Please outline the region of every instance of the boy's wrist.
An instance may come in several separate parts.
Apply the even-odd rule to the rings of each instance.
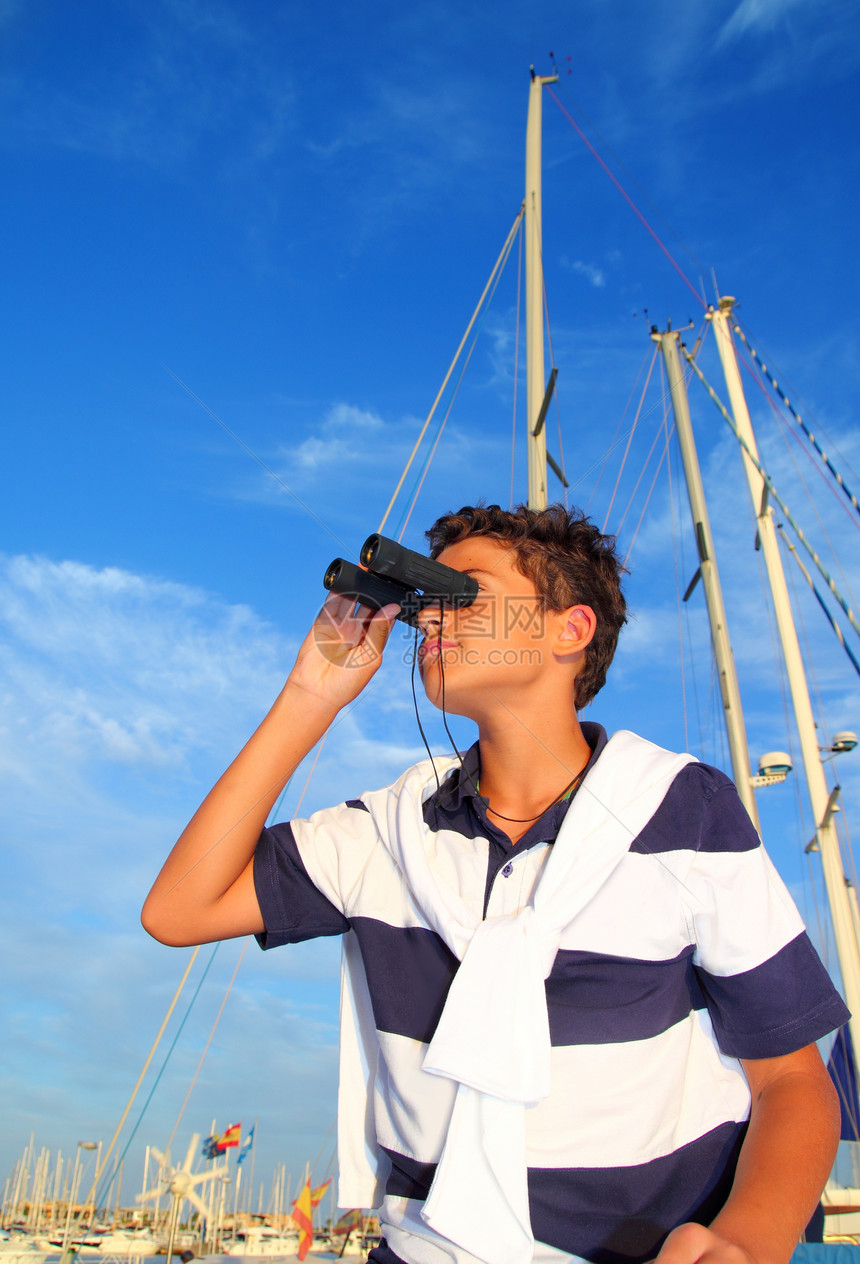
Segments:
[[[293,710],[298,707],[303,718],[325,723],[326,727],[335,719],[341,709],[341,704],[321,696],[310,690],[290,676],[287,680],[275,704],[275,710],[284,707]]]

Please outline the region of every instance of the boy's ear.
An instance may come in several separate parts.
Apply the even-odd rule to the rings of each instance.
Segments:
[[[561,629],[558,636],[558,652],[568,655],[584,650],[593,639],[596,629],[596,615],[591,607],[584,605],[577,605],[563,612],[561,618]]]

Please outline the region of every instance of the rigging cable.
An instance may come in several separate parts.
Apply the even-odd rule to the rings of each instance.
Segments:
[[[593,146],[551,88],[547,86],[546,90],[573,127],[585,145],[596,159],[637,216],[696,299],[703,308],[707,307],[706,302],[693,285],[682,269],[623,187]]]
[[[523,233],[520,231],[518,246],[517,281],[517,294],[514,348],[513,397],[512,422],[511,478],[510,485],[509,508],[513,511],[514,505],[514,488],[516,441],[519,349],[521,321],[521,294],[523,270]]]
[[[151,1048],[110,1142],[95,1173],[90,1191],[85,1204],[94,1200],[97,1186],[105,1170],[106,1166],[129,1112],[165,1030],[174,1008],[184,987],[199,950],[199,946],[195,946]]]
[[[701,279],[704,275],[705,269],[689,247],[651,199],[645,190],[602,134],[579,102],[574,102],[571,93],[559,84],[559,90],[572,101],[580,115],[585,119],[592,131],[599,139],[605,151],[609,153],[631,182],[639,191],[678,243],[698,271]]]
[[[611,442],[605,454],[600,463],[601,468],[583,509],[587,512],[592,500],[598,489],[600,482],[607,467],[608,457],[616,445],[621,427],[628,410],[637,386],[648,359],[648,351],[646,350],[624,407],[620,416]],[[656,355],[657,347],[652,349],[652,356]]]
[[[489,309],[508,259],[513,242],[511,241],[502,264],[498,267],[493,285],[483,309],[480,322],[476,329],[443,417],[437,428],[436,435],[428,453],[424,459],[420,473],[416,479],[395,533],[397,541],[401,541],[416,503],[431,463],[439,444],[441,436],[454,405],[465,374],[484,326]]]
[[[802,441],[801,436],[767,388],[764,380],[756,365],[747,358],[743,351],[736,348],[737,358],[745,367],[755,385],[766,401],[781,430],[787,433],[800,447],[805,457],[823,483],[829,495],[831,495],[856,530],[860,530],[860,525],[845,500],[834,486],[833,480],[827,476],[828,470],[817,461],[807,445]],[[823,529],[815,498],[807,493]],[[797,462],[792,458],[799,477],[806,488],[805,481],[797,468]]]
[[[757,549],[758,568],[762,607],[766,613],[783,715],[783,729],[792,766],[797,768],[802,761],[797,745],[796,732],[792,719],[784,656],[782,651],[762,553]],[[813,866],[810,853],[804,847],[804,853],[810,883],[803,887],[804,909],[808,910],[810,893],[817,927],[820,952],[826,968],[830,971],[832,962],[826,921],[822,910],[827,901],[826,894],[822,895],[820,887],[823,876],[821,865]],[[800,777],[795,777],[792,782],[795,822],[795,838],[802,839],[809,835],[810,825],[805,818],[806,812]],[[755,513],[751,503],[749,507],[752,530],[756,530]],[[805,910],[804,920],[808,925],[812,920]],[[816,823],[813,819],[811,827],[814,834]]]
[[[164,1072],[173,1053],[212,964],[220,945],[219,941],[214,947],[205,966],[159,1070],[132,1130],[115,1165],[114,1170],[106,1184],[96,1196],[93,1205],[93,1220],[96,1212],[106,1201],[120,1165],[125,1158],[149,1106]]]
[[[631,509],[639,487],[647,469],[660,437],[660,429],[659,426],[655,433],[652,443],[634,486],[632,490],[626,507],[613,534],[617,537],[620,533],[627,516]]]
[[[822,535],[830,551],[843,587],[852,603],[856,605],[856,600],[821,513],[818,502],[812,493],[803,472],[799,466],[795,447],[799,442],[796,432],[789,426],[784,416],[771,399],[771,404],[776,420],[779,434],[800,484],[806,494],[811,510],[815,517]],[[803,446],[802,453],[812,465],[813,470],[822,480],[832,495],[836,494],[824,471],[813,460],[807,449]],[[850,512],[840,497],[837,504],[843,512],[850,515]],[[851,518],[851,522],[855,529],[860,530],[860,525]],[[794,445],[789,441],[794,439]]]
[[[507,238],[462,338],[451,364],[421,430],[378,528],[381,533],[432,418],[452,374],[455,366],[497,273],[506,260],[523,217],[523,207],[516,216]]]
[[[771,479],[738,430],[734,420],[704,376],[690,352],[681,344],[682,352],[734,434],[742,449],[761,477],[769,494],[777,503],[800,541],[810,555],[817,568],[824,578],[831,592],[842,608],[856,632],[860,635],[860,624],[852,611],[845,601],[818,555],[793,517],[787,506],[778,493]]]
[[[175,1136],[211,1043],[218,1025],[250,939],[249,935],[244,941],[232,975],[225,992],[194,1074],[181,1107],[172,1131],[164,1150],[166,1156],[175,1137]]]
[[[522,211],[520,211],[515,219],[514,224],[509,234],[499,258],[496,263],[479,301],[472,318],[468,326],[449,370],[425,422],[415,446],[400,479],[384,516],[380,524],[379,530],[381,531],[398,493],[401,488],[407,472],[419,445],[427,429],[441,397],[449,380],[455,364],[461,352],[479,312],[484,304],[484,301],[492,287],[491,297],[495,290],[503,268],[511,249],[516,232],[520,225],[522,220]],[[186,1107],[204,1059],[219,1021],[237,973],[243,957],[248,940],[246,939],[238,960],[232,977],[223,998],[210,1035],[191,1083],[173,1129],[167,1148],[168,1149],[174,1138],[183,1114]],[[294,812],[295,813],[301,804],[307,790],[326,740],[328,732],[321,740],[317,748],[316,754],[304,786]],[[211,414],[239,443],[243,442],[237,438],[216,415],[195,395],[190,390],[175,374],[172,374],[181,385]],[[451,405],[450,406],[441,425],[428,460],[425,464],[425,472],[430,459],[435,451],[443,427],[449,413]],[[477,337],[480,330],[480,325],[477,331],[467,358],[460,375],[458,382],[462,380],[463,373],[474,348]],[[110,1147],[94,1180],[94,1189],[103,1172],[110,1152]],[[292,779],[292,776],[285,785],[279,797],[275,806],[275,811],[279,807],[289,786]],[[124,1122],[131,1104],[131,1100],[117,1129],[117,1133],[111,1145],[112,1147]],[[423,481],[423,474],[421,480],[416,490],[412,503],[413,507]],[[154,1048],[141,1074],[141,1081],[151,1059]],[[247,449],[258,463],[263,464],[249,448]],[[278,478],[269,467],[264,465],[264,466],[274,477]],[[165,1026],[172,1010],[172,1006],[165,1019]],[[482,324],[486,314],[486,309],[485,307],[482,318]],[[136,1093],[139,1086],[140,1080],[134,1091]],[[248,445],[242,444],[243,448]],[[456,397],[456,388],[454,394]],[[453,405],[453,397],[451,403]],[[411,506],[409,511],[411,514]],[[404,523],[404,531],[406,524]],[[189,962],[189,970],[191,964]],[[287,488],[288,492],[291,489]]]
[[[803,609],[799,600],[795,581],[796,577],[792,569],[788,582],[791,588],[791,603],[796,615],[795,623],[799,622],[807,666],[807,672],[812,678],[812,684],[823,731],[817,734],[818,739],[823,738],[824,746],[819,745],[819,751],[830,748],[832,740],[830,729],[825,720],[826,712],[817,671],[815,669],[815,661],[811,651],[810,640],[803,615]],[[838,859],[844,876],[847,868],[842,854],[841,843],[836,837]],[[828,793],[835,787],[828,786]],[[856,875],[852,859],[852,871]]]
[[[637,427],[659,349],[656,343],[653,349],[651,361],[642,391],[637,409],[632,425],[627,433],[627,443],[601,530],[602,535],[606,532],[611,512],[623,473],[632,442],[633,436]],[[660,394],[665,408],[665,388]],[[602,459],[605,461],[612,449],[613,444]],[[625,407],[625,412],[630,403],[628,398],[628,403]]]
[[[840,576],[843,587],[852,603],[856,603],[851,587],[838,555],[831,542],[829,533],[822,517],[817,499],[811,492],[799,466],[793,449],[788,443],[789,438],[794,439],[828,492],[848,518],[855,530],[860,530],[860,525],[851,513],[843,498],[839,495],[825,471],[812,455],[767,389],[756,367],[741,352],[738,357],[744,365],[757,388],[765,399],[775,420],[787,452],[798,478],[806,494],[823,536],[827,543]]]
[[[312,778],[323,748],[325,740],[329,730],[325,734],[318,744],[316,753],[309,771],[304,785],[295,807],[292,811],[291,816],[295,817],[302,803]]]
[[[631,509],[640,484],[644,476],[660,437],[660,428],[659,425],[656,432],[647,456],[643,464],[622,516],[614,533],[616,536],[620,534],[621,529],[627,516]],[[657,469],[646,499],[645,507],[646,509],[655,485],[657,476],[661,468],[665,454],[665,448],[664,452],[661,456]],[[650,380],[651,370],[644,384],[642,397],[634,424],[634,428],[638,419],[644,397],[645,391]],[[610,506],[603,524],[602,532],[605,533],[612,504],[610,501]],[[624,559],[622,565],[626,565],[626,563],[629,558],[633,543],[632,540]],[[658,348],[655,343],[654,357],[652,359],[651,369],[656,358]],[[633,537],[634,541],[642,520],[642,515],[640,515],[640,519]],[[665,388],[660,396],[665,410]],[[630,446],[629,441],[625,453],[625,462]],[[619,471],[619,481],[623,468],[623,461],[622,463],[622,470]],[[613,491],[613,500],[614,502],[615,491]],[[618,484],[618,479],[616,482],[616,491]]]
[[[750,343],[736,319],[732,320],[732,329],[739,337],[750,354],[799,425],[845,495],[855,510],[860,514],[860,505],[856,496],[845,483],[840,472],[835,467],[813,433],[796,410],[767,366]]]
[[[627,563],[632,553],[635,542],[655,487],[658,478],[668,451],[668,445],[675,428],[673,423],[671,430],[666,436],[665,444],[656,469],[635,529],[622,564],[626,569]],[[657,436],[659,439],[659,430]]]
[[[823,718],[826,714],[819,681],[810,647],[809,637],[806,628],[802,608],[798,599],[794,574],[792,570],[790,581],[792,593],[793,607],[796,611],[805,648],[808,669],[811,674],[818,708],[818,714]],[[836,830],[837,857],[844,876],[849,870],[856,884],[857,874],[855,860],[853,853],[849,853],[850,864],[846,864],[842,843]],[[830,748],[832,738],[829,730],[825,723],[823,735],[825,744],[824,750]],[[830,789],[840,787],[836,785]]]

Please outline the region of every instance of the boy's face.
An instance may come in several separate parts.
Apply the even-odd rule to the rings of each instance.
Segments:
[[[486,537],[472,537],[444,548],[437,560],[453,569],[473,575],[480,587],[473,605],[458,609],[445,608],[440,620],[440,607],[430,607],[418,617],[425,638],[419,649],[419,668],[428,698],[439,707],[442,702],[441,656],[444,672],[446,710],[476,718],[496,699],[510,698],[512,692],[531,686],[555,665],[553,648],[564,620],[560,612],[542,611],[535,585],[515,567],[516,555],[506,544]]]

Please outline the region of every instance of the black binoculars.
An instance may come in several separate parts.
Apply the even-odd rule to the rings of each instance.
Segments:
[[[361,567],[337,557],[327,568],[323,581],[326,589],[347,596],[372,609],[379,609],[389,603],[398,603],[401,609],[395,618],[417,627],[417,615],[425,607],[442,604],[464,608],[473,603],[478,593],[478,583],[474,578],[402,546],[395,541],[375,533],[365,541],[360,553]]]

